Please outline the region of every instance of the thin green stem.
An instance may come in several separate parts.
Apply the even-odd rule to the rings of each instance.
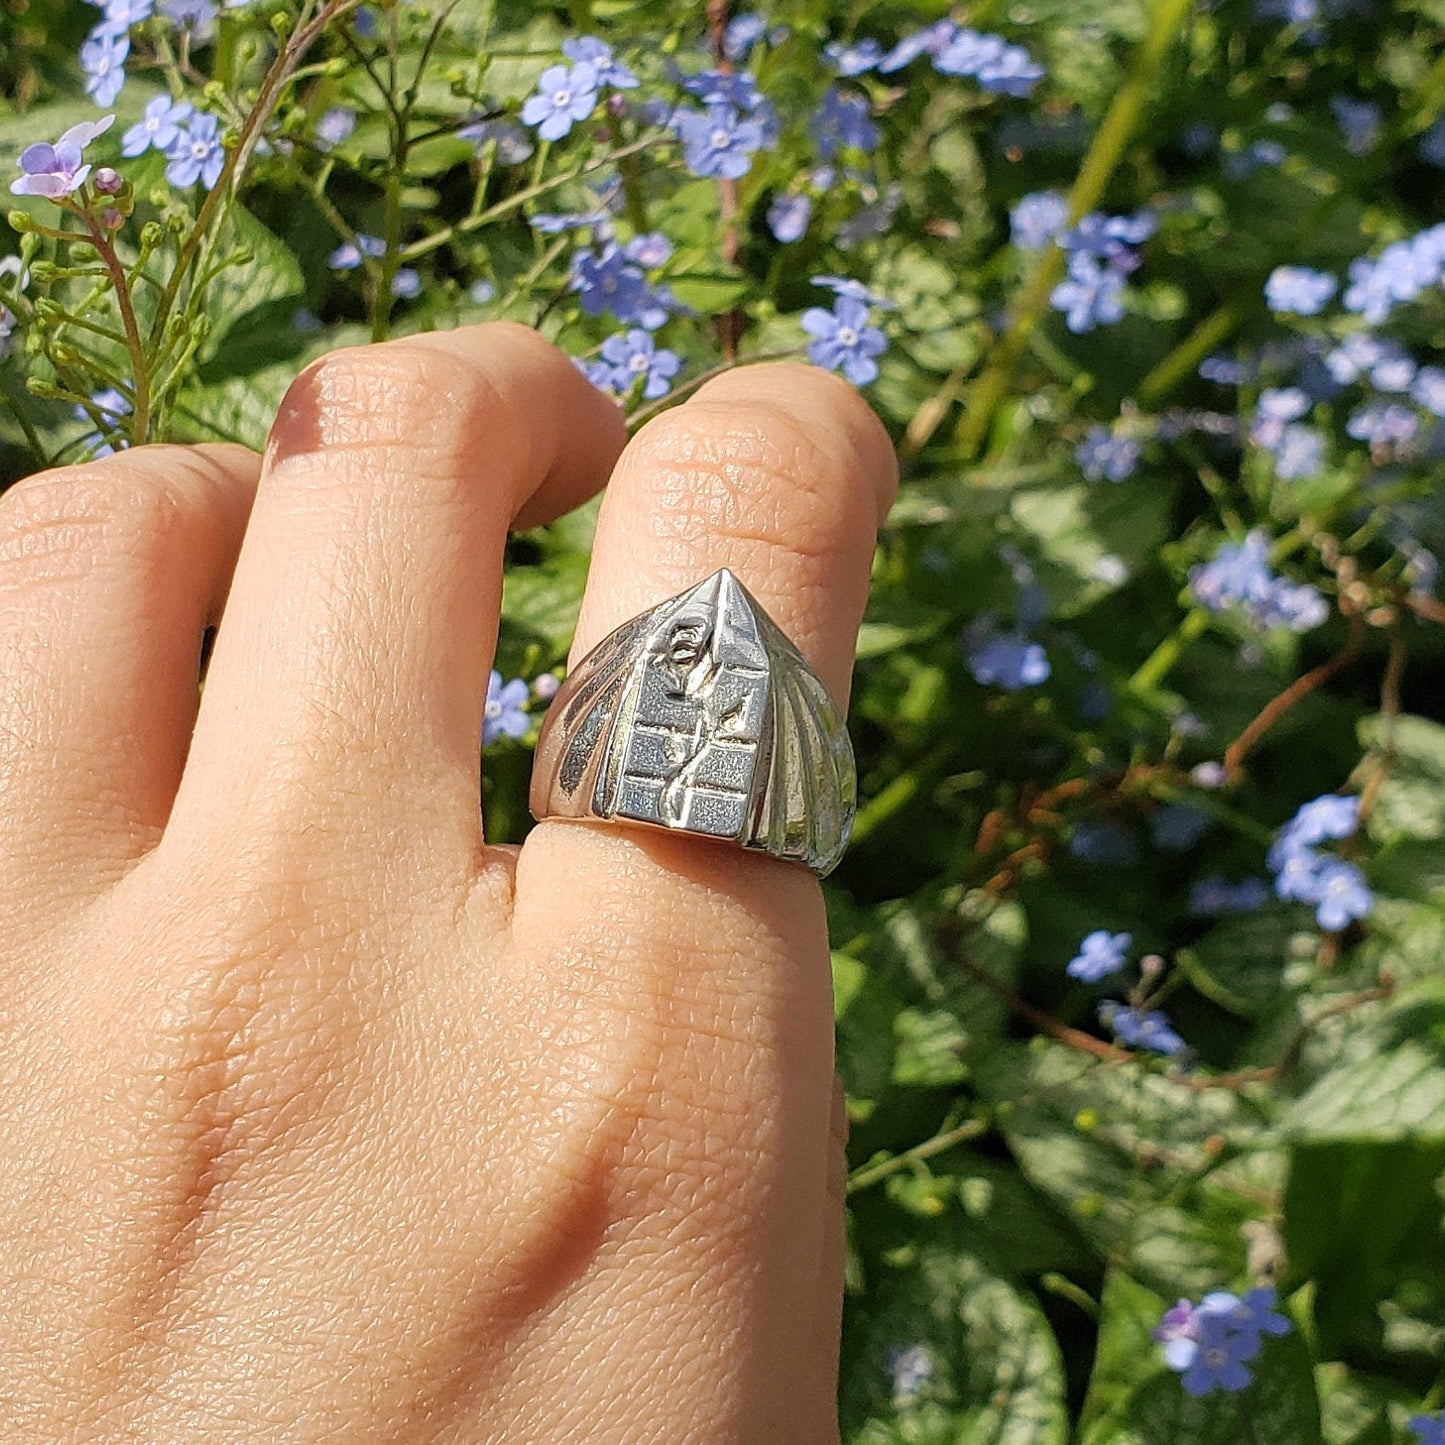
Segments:
[[[974,1118],[938,1134],[907,1150],[879,1161],[861,1166],[850,1174],[845,1194],[850,1197],[898,1173],[967,1141],[987,1134],[989,1126],[986,1121]]]
[[[1075,221],[1098,205],[1131,140],[1164,61],[1192,11],[1192,0],[1157,0],[1150,29],[1136,55],[1131,72],[1116,95],[1086,155],[1069,196],[1069,221]],[[1017,365],[1064,269],[1064,253],[1055,245],[1041,257],[1014,310],[1010,325],[998,342],[988,366],[973,383],[957,435],[966,455],[976,455],[1010,386]]]
[[[1202,636],[1210,625],[1211,614],[1203,607],[1195,607],[1185,616],[1177,627],[1160,642],[1129,680],[1128,690],[1136,694],[1147,694],[1154,691],[1177,663],[1187,646]]]

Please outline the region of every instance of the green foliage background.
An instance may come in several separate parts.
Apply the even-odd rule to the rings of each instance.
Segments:
[[[877,99],[888,135],[877,164],[902,201],[888,232],[844,253],[834,237],[851,199],[826,197],[809,235],[785,251],[761,224],[768,200],[809,163],[807,136],[793,131],[740,184],[741,243],[725,256],[719,190],[643,150],[637,175],[649,220],[679,248],[667,279],[705,321],[670,338],[695,375],[718,363],[713,316],[737,308],[747,353],[794,347],[815,272],[854,274],[896,303],[882,376],[870,392],[904,457],[904,489],[879,546],[851,708],[862,800],[853,849],[828,886],[841,1071],[852,1118],[849,1289],[840,1399],[848,1442],[983,1445],[1387,1445],[1408,1440],[1406,1415],[1445,1403],[1445,969],[1445,655],[1439,618],[1407,608],[1382,519],[1405,507],[1427,546],[1445,544],[1437,455],[1388,466],[1343,443],[1311,481],[1283,484],[1255,450],[1225,456],[1196,436],[1148,444],[1138,473],[1118,486],[1083,479],[1073,449],[1090,423],[1223,405],[1197,363],[1281,338],[1261,299],[1265,276],[1284,261],[1343,273],[1352,258],[1440,219],[1441,173],[1421,161],[1417,144],[1445,104],[1445,5],[1425,0],[1345,10],[1314,45],[1242,5],[1133,0],[981,2],[965,18],[1025,41],[1049,71],[1038,98],[1009,106],[935,79]],[[325,262],[337,241],[306,166],[262,157],[223,224],[231,264],[218,273],[165,434],[258,444],[290,378],[311,357],[342,343],[505,315],[530,321],[579,354],[599,333],[567,300],[561,263],[521,220],[526,174],[498,175],[487,224],[470,227],[476,147],[448,132],[411,145],[399,171],[388,127],[373,106],[327,172],[323,197],[357,229],[383,234],[393,214],[426,287],[414,306],[390,307],[374,278],[336,277]],[[1365,790],[1369,822],[1357,848],[1378,900],[1365,926],[1325,936],[1296,904],[1211,922],[1188,913],[1189,887],[1206,874],[1260,875],[1271,832],[1306,798]],[[1027,191],[1073,185],[1078,210],[1155,208],[1163,219],[1120,325],[1075,337],[1047,307],[1049,279],[1008,245],[1008,208]],[[488,54],[487,96],[515,108],[570,29],[698,45],[701,11],[621,0],[563,9],[462,0],[422,87],[422,110],[460,113],[448,72]],[[1266,1346],[1245,1393],[1189,1399],[1148,1333],[1177,1297],[1275,1279],[1297,1328]],[[1346,603],[1315,633],[1254,638],[1193,608],[1185,570],[1249,524],[1282,538],[1288,565]],[[497,666],[528,677],[564,661],[581,593],[595,508],[513,540]],[[0,153],[93,115],[73,63],[90,12],[2,0]],[[1170,1016],[1195,1052],[1188,1069],[1114,1048],[1096,1027],[1093,992],[1063,974],[1083,935],[1104,926],[1171,962]],[[972,679],[959,636],[980,615],[1012,616],[1017,592],[1003,546],[1027,557],[1048,600],[1049,685],[1007,694]],[[763,87],[807,108],[825,34],[895,35],[944,12],[938,4],[787,2],[774,9],[795,37],[769,55]],[[0,469],[11,479],[35,467],[34,445],[70,460],[86,430],[64,400],[29,397],[15,357],[0,372],[35,432],[0,417]],[[523,835],[529,752],[509,745],[488,756],[484,803],[491,837]],[[1224,791],[1190,781],[1298,680],[1333,658],[1332,671],[1265,729]],[[1180,142],[1196,123],[1212,126],[1227,154],[1267,134],[1288,146],[1288,161],[1236,179]],[[279,123],[299,136],[330,103],[358,104],[366,89],[344,63],[294,91]],[[1337,93],[1370,96],[1387,118],[1376,146],[1352,155],[1327,105]],[[1135,865],[1109,869],[1070,853],[1079,826],[1105,820],[1140,844]],[[1183,800],[1209,813],[1211,828],[1184,853],[1150,844],[1150,817]],[[1445,306],[1437,294],[1401,316],[1395,331],[1423,360],[1440,352]],[[130,166],[142,215],[166,215],[162,159]],[[140,73],[116,106],[124,127],[161,83]],[[257,61],[239,40],[230,60],[238,87],[255,84]],[[495,281],[497,300],[470,300],[476,278]],[[546,199],[576,203],[581,179]],[[304,304],[320,329],[291,325]]]

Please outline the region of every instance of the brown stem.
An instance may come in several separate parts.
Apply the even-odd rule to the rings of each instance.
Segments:
[[[1362,651],[1364,638],[1364,624],[1356,617],[1351,617],[1349,641],[1340,652],[1301,676],[1268,703],[1244,729],[1226,751],[1222,761],[1228,778],[1232,780],[1237,776],[1244,759],[1264,735],[1296,704],[1321,687],[1337,673],[1357,659]]]
[[[1391,629],[1388,655],[1381,685],[1380,710],[1383,721],[1382,734],[1376,747],[1372,749],[1374,766],[1361,793],[1360,816],[1362,822],[1369,816],[1394,760],[1395,744],[1395,721],[1401,712],[1401,686],[1407,658],[1407,649],[1403,632],[1397,622]]]
[[[134,443],[143,444],[148,438],[149,420],[149,380],[144,347],[133,307],[127,279],[112,244],[86,208],[81,207],[78,211],[90,234],[91,242],[107,269],[115,292],[125,332],[127,347],[132,366],[133,402],[130,423],[131,438]]]

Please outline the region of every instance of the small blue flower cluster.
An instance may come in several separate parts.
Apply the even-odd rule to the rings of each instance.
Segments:
[[[1174,1029],[1166,1014],[1160,1010],[1122,1004],[1116,1000],[1103,1000],[1097,1006],[1097,1018],[1124,1045],[1172,1056],[1184,1053],[1187,1048],[1185,1041]],[[1083,937],[1077,955],[1065,966],[1068,975],[1082,982],[1093,984],[1122,972],[1127,965],[1127,953],[1134,940],[1129,932],[1110,933],[1106,930],[1096,930]],[[1145,965],[1163,966],[1158,958],[1150,958]]]
[[[134,27],[151,20],[157,13],[186,35],[192,45],[206,44],[213,36],[218,9],[213,0],[160,0],[158,7],[155,0],[90,0],[101,9],[101,17],[91,29],[79,52],[80,66],[86,77],[85,89],[97,106],[108,108],[114,104],[125,84],[125,65],[131,50],[130,30]]]
[[[1141,455],[1141,442],[1135,437],[1115,431],[1100,425],[1092,426],[1075,450],[1075,457],[1086,478],[1096,481],[1103,479],[1120,484],[1135,472]]]
[[[1195,598],[1202,606],[1217,614],[1238,607],[1258,629],[1285,627],[1301,633],[1322,625],[1328,617],[1328,607],[1322,594],[1310,584],[1297,584],[1275,574],[1269,564],[1270,542],[1263,530],[1254,529],[1239,543],[1224,543],[1211,561],[1191,567],[1188,579]]]
[[[1318,850],[1319,843],[1350,838],[1360,826],[1360,798],[1327,794],[1304,804],[1292,819],[1279,830],[1266,858],[1278,898],[1314,904],[1318,926],[1328,931],[1338,931],[1371,912],[1375,901],[1360,869],[1352,863]]]
[[[1348,269],[1348,284],[1342,302],[1346,309],[1359,314],[1371,325],[1378,325],[1386,320],[1396,305],[1411,301],[1440,284],[1445,267],[1445,223],[1439,223],[1403,241],[1391,243],[1374,259],[1362,257],[1352,261]]]
[[[613,237],[610,222],[582,222],[591,225],[593,244],[580,247],[572,254],[570,284],[584,313],[593,316],[609,314],[621,322],[655,332],[678,306],[668,289],[650,282],[647,271],[656,270],[670,259],[673,250],[667,239],[653,232],[637,236],[620,246]]]
[[[1097,212],[1086,214],[1072,228],[1067,226],[1067,202],[1055,192],[1036,192],[1022,198],[1010,212],[1011,237],[1016,248],[1033,252],[1056,242],[1067,254],[1067,275],[1051,292],[1050,304],[1065,315],[1065,324],[1076,334],[1118,322],[1123,316],[1123,296],[1126,279],[1140,264],[1138,249],[1157,229],[1157,219],[1147,210],[1131,216],[1112,216]]]
[[[575,124],[588,119],[596,110],[603,86],[618,90],[637,88],[639,81],[626,66],[615,60],[609,45],[595,37],[586,36],[566,39],[562,44],[562,52],[574,64],[549,66],[538,79],[536,91],[524,102],[521,120],[536,129],[542,139],[551,142],[565,137]]]
[[[658,347],[653,336],[642,328],[633,328],[609,337],[602,343],[599,361],[578,364],[593,385],[622,397],[630,396],[638,383],[642,382],[642,396],[647,399],[657,399],[667,394],[681,366],[681,358],[672,350]]]
[[[1288,313],[1305,316],[1317,315],[1330,301],[1339,287],[1335,277],[1323,272],[1302,266],[1281,265],[1272,271],[1266,281],[1264,290],[1266,305],[1275,314]]]
[[[1193,1397],[1201,1397],[1218,1390],[1234,1393],[1247,1389],[1253,1377],[1246,1365],[1258,1355],[1264,1335],[1280,1336],[1291,1332],[1291,1321],[1276,1311],[1277,1294],[1273,1287],[1256,1287],[1241,1296],[1225,1291],[1210,1292],[1197,1305],[1184,1298],[1166,1312],[1152,1334],[1164,1347],[1164,1357],[1170,1368],[1181,1375],[1183,1388]]]

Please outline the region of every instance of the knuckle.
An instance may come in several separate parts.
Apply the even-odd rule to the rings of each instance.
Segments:
[[[696,551],[718,540],[757,543],[801,560],[828,557],[857,534],[861,496],[857,463],[847,452],[837,453],[786,406],[757,402],[744,407],[718,402],[698,402],[656,418],[640,436],[630,463],[636,483],[646,494],[645,516],[660,546]]]

